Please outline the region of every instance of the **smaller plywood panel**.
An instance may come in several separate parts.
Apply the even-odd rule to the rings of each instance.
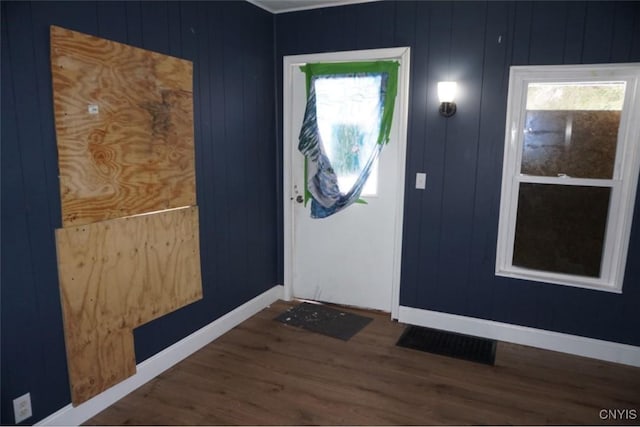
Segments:
[[[51,63],[59,164],[63,227],[90,223],[171,208],[196,205],[193,123],[192,62],[140,49],[58,27],[51,26]]]
[[[135,373],[135,359],[132,330],[136,327],[202,298],[198,226],[198,210],[195,206],[56,230],[56,239],[66,344],[73,403],[78,404],[103,391]]]

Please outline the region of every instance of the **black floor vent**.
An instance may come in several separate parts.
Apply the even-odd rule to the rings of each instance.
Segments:
[[[408,326],[396,345],[404,347],[437,354],[466,360],[490,365],[494,365],[495,361],[496,344],[495,340],[486,339],[439,330],[415,326]]]

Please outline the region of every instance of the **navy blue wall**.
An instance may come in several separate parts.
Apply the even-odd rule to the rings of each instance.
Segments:
[[[498,277],[494,276],[509,65],[599,63],[640,61],[640,2],[417,2],[401,1],[372,3],[276,15],[276,38],[278,94],[282,84],[282,55],[401,46],[411,46],[411,77],[401,292],[401,305],[505,322],[640,346],[640,201],[636,200],[635,216],[622,295]],[[458,114],[447,120],[437,114],[436,83],[441,80],[457,80],[459,87]],[[414,190],[415,172],[427,172],[427,190]],[[282,148],[282,131],[278,129],[279,152]]]
[[[70,403],[55,258],[54,231],[61,224],[49,63],[49,24],[57,25],[194,61],[194,92],[198,203],[200,207],[201,255],[205,299],[135,330],[138,362],[145,359],[282,280],[282,141],[281,137],[282,55],[395,46],[412,46],[412,67],[401,298],[402,305],[470,316],[640,345],[640,202],[636,199],[636,210],[623,295],[494,277],[494,271],[508,73],[509,65],[640,61],[640,6],[638,2],[401,2],[372,3],[279,15],[275,18],[276,73],[274,77],[274,17],[245,2],[82,2],[2,3],[1,289],[1,423],[13,423],[11,399],[31,391],[35,415],[27,421],[36,421]],[[461,87],[457,115],[447,121],[437,114],[436,81],[455,78]],[[413,190],[413,175],[421,170],[428,173],[427,191]],[[279,98],[279,108],[274,108],[273,97]]]
[[[246,2],[2,2],[2,40],[1,219],[2,235],[1,258],[1,365],[1,423],[13,423],[12,399],[30,391],[35,415],[26,422],[37,421],[70,403],[58,286],[54,231],[61,223],[49,53],[49,25],[56,25],[186,59],[194,62],[194,89],[197,198],[200,209],[200,236],[204,299],[135,330],[136,352],[138,363],[259,294],[277,283],[275,164],[275,122],[272,15]]]

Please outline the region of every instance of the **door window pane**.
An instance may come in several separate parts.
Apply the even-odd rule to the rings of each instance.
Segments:
[[[600,273],[611,187],[590,187],[521,183],[519,193],[513,259],[512,264],[516,266],[545,271],[593,277],[599,277]]]
[[[567,176],[579,178],[612,179],[613,175],[621,111],[623,106],[625,87],[625,82],[599,82],[595,83],[528,83],[521,170],[522,174],[541,176]]]
[[[346,193],[352,188],[373,153],[379,136],[381,107],[380,90],[381,76],[341,77],[319,78],[315,80],[317,122],[322,142],[338,179],[338,185],[341,192]],[[361,194],[364,196],[377,194],[377,159]]]

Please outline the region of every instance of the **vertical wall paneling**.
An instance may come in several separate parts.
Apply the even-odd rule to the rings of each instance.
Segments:
[[[194,77],[194,82],[198,87],[194,101],[199,112],[197,120],[194,124],[195,130],[198,134],[200,143],[196,145],[197,188],[198,204],[202,203],[203,212],[211,212],[207,215],[201,214],[200,220],[202,225],[201,234],[204,239],[211,234],[213,216],[212,211],[212,183],[215,172],[212,167],[212,159],[213,143],[211,135],[211,101],[212,93],[210,87],[211,76],[210,63],[211,57],[215,55],[210,46],[209,33],[212,29],[208,20],[207,6],[205,2],[200,2],[193,5],[196,36],[198,56],[197,73]],[[202,263],[211,278],[212,260],[212,245],[201,245],[202,257],[208,261]],[[213,243],[213,239],[208,240]]]
[[[1,271],[2,295],[3,306],[10,304],[16,309],[15,313],[3,308],[0,312],[1,320],[1,349],[14,348],[13,354],[1,354],[2,383],[1,395],[7,397],[2,399],[1,414],[11,414],[3,418],[3,423],[13,424],[13,408],[11,400],[29,391],[40,375],[44,378],[42,353],[30,351],[27,346],[21,345],[22,337],[27,335],[36,341],[42,337],[38,324],[37,297],[34,291],[36,286],[33,271],[34,265],[28,235],[29,224],[25,213],[27,205],[21,158],[24,154],[20,148],[21,136],[17,125],[13,71],[11,65],[13,53],[11,48],[8,21],[16,18],[12,11],[7,11],[6,2],[2,7],[1,86],[2,94],[1,165],[2,170],[1,193],[2,212],[1,216],[2,232],[1,262],[3,267]],[[21,360],[35,369],[21,371],[13,369],[14,360]],[[42,402],[46,397],[41,393],[32,396],[32,400]],[[12,327],[15,321],[21,328]]]
[[[396,5],[395,26],[395,36],[394,45],[399,46],[411,46],[410,71],[410,85],[413,89],[409,95],[409,111],[423,108],[426,101],[426,83],[421,86],[416,85],[423,80],[415,78],[417,71],[424,72],[428,55],[427,43],[418,44],[416,22],[417,18],[424,19],[428,18],[428,13],[418,13],[418,5],[414,2],[401,2]],[[406,231],[418,229],[420,222],[419,216],[412,214],[418,211],[416,207],[420,205],[423,192],[415,189],[415,173],[421,171],[423,144],[407,144],[405,188],[407,189],[405,197],[402,258],[402,264],[401,268],[403,279],[410,283],[416,280],[417,270],[417,264],[406,265],[404,261],[414,252],[418,250],[419,241],[417,233]],[[410,114],[408,122],[407,137],[409,141],[416,139],[422,140],[424,133],[424,116]],[[400,300],[414,300],[416,286],[406,286],[400,288]],[[429,30],[428,19],[421,28]],[[428,3],[421,3],[419,7],[428,7]],[[407,294],[410,290],[412,294]]]
[[[606,4],[606,2],[586,2],[587,7],[585,19],[585,25],[582,63],[601,63],[609,61],[610,53],[612,46],[612,40],[614,32],[614,21],[615,7],[617,3]]]
[[[630,53],[632,45],[629,41],[633,41],[634,24],[633,20],[628,19],[627,16],[634,14],[634,4],[631,2],[617,2],[614,14],[613,32],[609,60],[611,62],[625,62],[629,61]]]
[[[631,53],[630,62],[635,62],[640,61],[640,6],[635,8],[634,16],[635,16],[633,29],[633,36],[631,41]]]
[[[278,166],[281,157],[282,55],[409,44],[412,49],[412,65],[401,300],[404,305],[461,314],[639,345],[637,305],[640,301],[640,273],[637,262],[628,262],[623,296],[495,277],[493,271],[506,95],[504,77],[509,65],[556,62],[571,63],[640,61],[640,5],[636,2],[383,2],[273,15],[245,2],[124,2],[2,2],[2,349],[2,423],[12,423],[11,399],[30,390],[34,406],[34,422],[69,402],[52,230],[60,223],[56,159],[48,78],[48,27],[53,24],[142,47],[150,46],[194,62],[196,165],[201,224],[201,245],[204,300],[134,330],[138,363],[244,302],[244,295],[256,294],[282,280],[282,172]],[[437,115],[436,83],[451,70],[450,64],[464,64],[462,34],[452,38],[452,26],[480,8],[488,11],[478,19],[485,25],[477,48],[485,53],[481,63],[474,51],[469,59],[481,68],[470,80],[479,86],[462,90],[476,98],[466,108],[460,97],[459,113],[446,123]],[[450,164],[467,158],[460,139],[475,132],[477,146],[472,175],[475,194],[463,183],[461,195],[451,180]],[[442,252],[467,257],[463,285],[450,285],[449,275],[440,273],[439,257]],[[454,206],[472,212],[471,237],[444,244],[444,229],[469,228],[469,214],[443,219]],[[639,210],[637,206],[628,259],[637,260],[640,248]],[[492,45],[493,28],[506,27],[508,35],[505,46]],[[413,185],[416,171],[427,171],[427,190],[417,191]],[[548,34],[541,30],[540,17],[565,9],[564,16],[549,16]],[[255,128],[244,132],[247,111],[257,120]],[[255,80],[245,67],[256,62],[261,71]],[[358,34],[372,21],[387,26]],[[250,194],[237,193],[247,182],[254,183]],[[256,87],[255,98],[242,93]],[[361,23],[359,15],[366,15],[371,21]],[[209,121],[207,132],[201,130],[204,120]],[[14,325],[21,325],[19,336],[13,332]],[[307,30],[317,27],[326,30],[316,33]],[[254,107],[243,106],[243,102],[256,102]],[[461,264],[449,259],[446,266]],[[274,112],[274,94],[279,109]]]
[[[34,415],[24,423],[36,422],[70,402],[57,275],[54,230],[61,222],[52,102],[49,51],[49,25],[55,25],[184,58],[194,62],[194,103],[196,167],[201,225],[200,240],[204,299],[134,330],[137,363],[142,361],[245,302],[248,295],[254,296],[278,283],[275,253],[277,231],[275,171],[273,50],[274,46],[273,16],[247,2],[3,2],[2,7],[2,277],[2,424],[13,424],[12,398],[31,392]],[[252,128],[245,134],[243,128],[248,122],[243,102],[252,102]],[[249,194],[236,193],[235,183],[242,187],[249,182],[261,183]],[[246,209],[245,197],[255,205],[260,197],[266,203],[264,208]],[[258,78],[245,70],[243,63],[265,71]],[[264,258],[248,267],[247,258]],[[257,114],[256,98],[265,100]],[[215,27],[209,19],[224,23],[224,27]],[[253,97],[243,95],[243,89],[254,91]],[[243,209],[245,213],[239,223],[235,216]],[[232,20],[225,19],[232,8],[235,15]],[[252,236],[260,236],[261,246],[252,240]]]
[[[393,25],[394,33],[393,46],[410,46],[415,44],[415,34],[416,28],[415,21],[417,18],[416,13],[416,8],[417,6],[415,2],[398,2],[395,6],[394,22]]]
[[[616,310],[621,320],[619,322],[622,326],[618,334],[623,337],[637,333],[637,326],[631,322],[625,322],[624,319],[634,318],[637,314],[638,300],[640,300],[640,287],[632,287],[626,290],[627,297],[621,310]],[[637,192],[636,201],[631,236],[632,236],[628,251],[628,260],[640,260],[640,207],[640,192]],[[640,262],[627,262],[625,274],[625,279],[640,277]],[[640,19],[635,22],[640,24]],[[640,14],[635,15],[640,18]]]
[[[96,3],[97,11],[97,17],[98,21],[97,32],[97,36],[102,38],[121,43],[126,44],[128,43],[127,36],[127,28],[126,9],[123,3],[108,1],[100,1]]]
[[[322,18],[327,14],[325,10],[321,9],[317,11],[308,11],[309,14],[313,14],[314,18],[306,22],[308,24],[298,30],[319,35],[308,42],[301,45],[302,49],[307,53],[320,52],[327,50],[327,45],[325,45],[327,39],[324,34],[326,30],[323,24],[327,20]]]
[[[51,245],[54,245],[52,230],[61,224],[61,216],[56,143],[53,118],[49,42],[49,25],[54,22],[79,31],[96,33],[98,25],[97,3],[90,2],[60,3],[56,5],[46,2],[31,4],[31,29],[33,33],[33,49],[39,111],[32,117],[34,121],[39,121],[41,141],[41,151],[44,161],[43,169],[47,179],[42,185],[46,186],[49,209],[49,230],[42,236],[37,229],[29,229],[30,238],[38,242],[42,251],[36,262],[36,268],[43,281],[36,280],[34,290],[39,302],[38,306],[40,327],[42,331],[40,343],[44,354],[43,372],[37,380],[35,394],[40,394],[37,390],[53,390],[60,389],[61,393],[47,393],[36,402],[32,392],[32,404],[36,413],[48,407],[57,408],[69,402],[68,379],[65,358],[60,302],[55,255],[51,257]]]
[[[134,1],[127,1],[123,2],[125,7],[125,16],[127,24],[127,44],[138,47],[143,47],[143,33],[141,5],[141,1],[132,0]]]
[[[516,10],[512,59],[513,63],[520,64],[523,57],[518,51],[523,50],[527,52],[527,64],[558,64],[564,62],[564,44],[557,41],[565,39],[559,36],[564,30],[566,2],[534,2],[524,4],[516,3]],[[500,280],[496,277],[497,285],[494,289],[494,293],[488,305],[492,317],[496,318],[505,316],[520,324],[526,324],[533,327],[540,327],[539,319],[553,317],[547,313],[543,314],[535,309],[541,302],[540,291],[544,285],[534,282],[529,282],[521,280],[507,281]],[[501,164],[504,147],[504,128],[505,124],[507,87],[502,100],[498,102],[505,108],[499,123],[500,133],[496,136],[500,142],[500,152],[499,156]],[[499,188],[501,181],[501,175],[497,175],[498,180],[495,188]],[[495,211],[493,219],[497,222],[499,211]],[[494,271],[495,264],[487,267]],[[495,255],[495,246],[493,246],[492,255]],[[507,82],[508,86],[508,65],[507,67]],[[501,194],[498,189],[498,201]]]
[[[394,46],[394,41],[395,29],[393,25],[397,11],[398,2],[380,2],[380,8],[379,13],[385,18],[380,20],[379,24],[380,26],[380,30],[378,42],[380,47],[383,48],[389,46]]]
[[[59,322],[60,312],[57,288],[55,258],[49,255],[55,251],[50,211],[59,207],[51,202],[51,193],[47,190],[56,184],[56,167],[44,155],[52,153],[44,144],[42,132],[45,128],[40,115],[42,98],[37,91],[43,88],[37,75],[46,76],[46,70],[37,70],[31,5],[27,3],[15,4],[15,9],[8,13],[7,29],[8,33],[11,72],[13,87],[13,107],[17,137],[15,141],[3,141],[2,145],[14,143],[19,145],[21,171],[24,196],[24,204],[18,207],[26,219],[26,234],[14,236],[17,240],[25,240],[28,245],[28,253],[22,254],[31,260],[31,270],[25,278],[26,284],[21,284],[22,278],[8,283],[13,297],[5,299],[4,288],[2,310],[17,313],[24,323],[18,322],[20,333],[10,346],[19,347],[18,351],[34,369],[30,372],[17,373],[19,380],[17,386],[28,391],[41,381],[47,386],[54,384],[57,376],[55,372],[48,373],[45,369],[53,367],[44,354],[45,346],[60,336]],[[59,399],[36,391],[32,396],[32,404],[46,405]],[[38,349],[32,354],[22,343],[25,336],[32,337]],[[59,363],[60,344],[53,342],[52,359]],[[3,268],[11,268],[13,261],[9,257],[3,264]],[[15,88],[28,87],[29,91],[25,94]],[[8,230],[3,222],[3,232]],[[9,396],[18,397],[13,391]],[[3,241],[8,237],[3,234]],[[10,317],[7,322],[13,323]]]
[[[275,107],[273,130],[276,142],[274,149],[273,158],[276,169],[274,172],[276,197],[274,213],[276,216],[276,227],[277,225],[275,248],[276,250],[275,257],[277,265],[276,270],[278,283],[284,284],[284,202],[286,193],[284,189],[283,178],[284,171],[283,162],[283,145],[277,142],[282,140],[283,130],[283,114],[279,106],[283,105],[283,79],[279,76],[282,76],[283,68],[282,59],[280,55],[281,47],[281,43],[278,41],[279,31],[275,14],[272,19],[272,30],[274,46],[273,52],[273,77],[274,85],[272,94]]]
[[[256,53],[252,48],[254,40],[250,33],[243,33],[240,39],[242,45],[252,50],[251,54],[244,57],[242,64],[242,111],[241,115],[246,123],[242,127],[242,139],[244,143],[238,146],[238,154],[241,161],[232,163],[241,166],[245,170],[250,167],[259,168],[260,164],[255,156],[257,149],[250,149],[249,141],[256,141],[256,126],[249,125],[256,122],[256,114],[255,93],[256,89],[255,58]],[[241,242],[248,242],[253,240],[249,232],[254,213],[262,209],[257,203],[257,195],[253,182],[247,174],[242,174],[238,184],[239,207],[241,222],[235,237]],[[252,268],[252,255],[253,249],[248,245],[244,244],[240,260],[242,264],[247,269],[248,281],[258,280],[255,276],[256,271]],[[253,29],[258,23],[251,17],[247,19],[234,14],[234,26],[242,23]],[[238,289],[243,291],[240,295],[245,298],[244,290],[238,285]]]
[[[342,34],[342,43],[341,50],[351,50],[358,49],[358,45],[357,41],[358,37],[357,30],[357,20],[361,10],[361,5],[356,4],[342,8],[343,10],[342,21],[343,25],[340,31]],[[332,50],[330,46],[321,46],[320,49],[310,52],[309,53],[328,51]],[[298,25],[305,25],[301,21]],[[298,41],[298,43],[303,43],[306,41]],[[293,19],[297,19],[297,17],[293,17]]]
[[[322,42],[325,52],[330,45],[332,50],[338,51],[345,50],[344,23],[344,8],[326,8],[317,20],[318,26],[323,35]]]
[[[275,268],[277,283],[284,283],[280,280],[281,262],[283,255],[279,249],[283,236],[281,222],[283,217],[278,214],[282,211],[282,185],[278,179],[281,173],[281,166],[282,156],[278,157],[277,133],[280,127],[281,117],[277,112],[278,88],[282,86],[277,84],[276,71],[277,67],[275,38],[276,32],[275,17],[271,16],[271,20],[262,22],[263,31],[271,31],[272,39],[260,38],[262,59],[260,62],[259,87],[267,87],[271,84],[270,90],[261,90],[259,96],[259,116],[260,122],[269,124],[259,132],[259,146],[264,148],[261,160],[264,168],[275,179],[262,181],[260,191],[265,214],[259,228],[263,238],[262,247],[259,257],[262,261],[262,268]],[[278,225],[274,228],[272,224]],[[273,193],[277,197],[272,197]]]
[[[242,47],[242,39],[238,37],[229,37],[224,47],[224,55],[226,59],[224,66],[225,88],[225,104],[228,112],[225,116],[225,131],[227,140],[235,139],[239,143],[227,145],[227,160],[230,168],[238,168],[245,172],[245,162],[240,144],[244,139],[244,129],[247,124],[244,119],[242,102],[244,98],[243,87],[243,58],[233,54]],[[233,272],[246,269],[245,258],[246,254],[242,245],[242,237],[246,236],[245,229],[246,220],[244,179],[241,173],[228,180],[228,196],[226,200],[230,238],[228,242],[229,260],[227,275],[230,287],[229,292],[235,295],[238,291],[238,278]],[[226,31],[235,26],[243,25],[238,19],[238,10],[237,5],[229,4],[224,17],[224,27]]]
[[[357,49],[365,49],[391,47],[393,42],[393,35],[394,29],[392,25],[395,19],[396,2],[374,2],[368,6],[367,4],[354,6],[360,9],[357,15],[356,30],[356,45]]]
[[[169,47],[168,54],[172,56],[180,57],[182,56],[181,45],[181,24],[180,3],[174,2],[166,2],[168,25],[168,33]]]
[[[212,163],[204,179],[211,184],[207,187],[210,195],[210,199],[214,204],[219,200],[223,200],[227,190],[227,157],[228,149],[226,141],[224,127],[226,110],[224,106],[226,101],[225,95],[224,64],[217,59],[223,54],[223,48],[225,41],[224,13],[208,8],[207,13],[207,21],[210,28],[209,35],[209,50],[212,54],[208,59],[209,75],[209,96],[211,119],[211,134],[212,158]],[[207,218],[209,234],[208,238],[214,240],[208,256],[219,261],[214,264],[216,269],[215,273],[216,277],[224,278],[224,282],[214,283],[211,292],[218,292],[218,288],[229,281],[227,248],[229,244],[229,229],[220,225],[227,223],[227,210],[214,209],[211,218]],[[212,102],[218,98],[221,102]]]
[[[523,1],[521,2],[515,2],[515,8],[511,23],[513,30],[513,41],[511,55],[511,65],[521,65],[530,63],[529,55],[531,28],[533,16],[533,3],[529,1]]]
[[[45,240],[47,245],[53,244],[53,240],[50,232],[50,223],[49,218],[50,202],[47,196],[47,186],[42,184],[50,180],[55,180],[55,177],[46,175],[46,160],[43,155],[42,142],[40,131],[40,120],[37,114],[39,109],[39,96],[23,96],[14,90],[14,107],[21,154],[21,164],[24,188],[26,217],[30,228],[30,246],[34,259],[42,260],[47,258],[43,256],[49,248],[42,246],[42,242],[37,242],[38,236],[47,236]],[[9,18],[8,25],[9,39],[12,44],[9,48],[10,52],[10,63],[14,87],[33,87],[33,82],[37,82],[34,53],[33,36],[31,29],[31,5],[27,3],[21,4],[15,6],[21,9],[17,12],[25,17],[24,21]],[[44,282],[44,265],[36,269],[34,273],[36,282]]]
[[[146,49],[165,54],[169,53],[169,40],[167,6],[167,2],[155,2],[141,1],[141,23],[143,46]]]
[[[495,124],[497,117],[505,117],[508,79],[508,64],[507,60],[513,34],[509,25],[509,19],[513,6],[505,2],[488,2],[487,7],[487,16],[484,46],[483,75],[481,91],[480,119],[478,135],[477,165],[475,179],[475,199],[473,205],[473,232],[471,238],[470,263],[468,283],[465,293],[465,313],[473,317],[481,317],[491,303],[494,291],[493,270],[495,263],[495,243],[497,235],[497,220],[500,192],[500,174],[495,172],[501,170],[502,166],[504,128]]]
[[[532,23],[530,33],[530,37],[529,59],[530,63],[542,65],[549,64],[558,64],[563,62],[564,44],[559,42],[557,39],[558,34],[563,34],[566,23],[566,19],[568,4],[565,2],[534,2],[532,9]]]
[[[210,115],[207,119],[210,123],[210,134],[209,138],[211,167],[206,169],[202,179],[208,185],[203,185],[202,192],[208,192],[210,201],[222,200],[225,194],[227,170],[226,149],[224,134],[224,78],[222,65],[218,59],[224,43],[223,13],[209,8],[206,11],[206,18],[208,25],[208,44],[210,52],[215,53],[208,56],[207,66],[209,71],[208,97],[209,103],[208,110]],[[208,251],[206,265],[209,265],[202,273],[212,277],[227,277],[221,273],[225,271],[226,259],[226,248],[228,244],[228,233],[226,227],[220,226],[225,223],[226,211],[215,209],[210,217],[200,219],[205,222],[203,230],[207,232],[203,237],[213,242]],[[218,289],[219,284],[213,280],[210,291],[214,296]],[[222,102],[213,102],[217,97]]]
[[[430,92],[427,80],[418,77],[428,73],[430,56],[429,43],[429,33],[432,27],[431,20],[431,4],[427,2],[415,3],[398,3],[396,18],[396,28],[405,34],[402,45],[411,46],[411,60],[409,106],[409,111],[414,113],[409,115],[408,126],[408,136],[405,185],[405,214],[403,230],[403,252],[401,273],[404,280],[417,285],[400,287],[400,300],[412,301],[417,298],[419,267],[416,263],[409,264],[405,262],[417,254],[420,256],[420,232],[422,224],[422,219],[418,212],[425,196],[425,191],[415,189],[415,177],[418,172],[427,174],[427,187],[432,188],[432,171],[425,167],[423,157],[429,138],[426,133],[426,122],[428,115],[428,108],[433,106],[428,96]],[[411,141],[420,141],[412,144]]]
[[[624,343],[640,345],[640,333],[631,327],[640,321],[640,315],[631,308],[640,302],[640,273],[635,266],[640,229],[634,223],[623,295],[619,295],[570,287],[496,277],[494,273],[509,66],[514,65],[640,61],[640,2],[528,2],[403,2],[378,2],[340,7],[335,13],[344,25],[343,50],[408,44],[412,51],[403,252],[400,294],[402,305],[463,315]],[[326,20],[323,10],[288,13],[276,16],[277,64],[285,55],[332,50],[335,38],[305,30]],[[459,82],[458,113],[447,120],[437,114],[436,82],[452,78]],[[423,192],[414,188],[416,172],[427,172],[427,187]],[[391,41],[376,25],[394,25]],[[281,132],[277,141],[281,150]],[[282,100],[278,96],[280,113]]]
[[[415,139],[409,142],[410,147],[414,144],[425,145],[422,154],[422,171],[427,172],[427,187],[421,196],[422,204],[414,214],[420,218],[419,238],[418,252],[409,255],[407,262],[412,262],[413,256],[417,256],[422,261],[418,263],[418,274],[415,282],[416,290],[416,301],[429,300],[436,304],[440,303],[434,299],[434,291],[438,286],[440,248],[439,243],[442,238],[441,220],[444,184],[444,168],[447,152],[447,120],[438,113],[439,103],[437,92],[437,82],[452,79],[450,65],[450,52],[451,48],[453,3],[434,2],[429,4],[429,15],[424,17],[419,9],[416,32],[416,43],[428,41],[427,64],[426,72],[416,69],[414,80],[417,84],[426,86],[426,97],[424,101],[424,110],[411,112],[412,115],[424,116],[423,140]],[[425,21],[429,23],[428,32],[424,33],[419,30]],[[401,300],[402,305],[411,304],[410,301]],[[415,230],[407,229],[406,233],[411,233]],[[411,187],[415,188],[415,181]]]
[[[40,149],[42,153],[44,174],[48,177],[44,183],[48,207],[48,230],[54,230],[61,222],[61,215],[55,131],[52,107],[51,74],[49,51],[36,47],[49,44],[49,27],[45,24],[48,14],[55,13],[45,8],[31,7],[34,47],[34,68],[37,88],[39,132],[41,140]],[[36,295],[40,302],[38,306],[40,320],[45,326],[42,331],[40,343],[44,349],[49,349],[43,360],[43,376],[38,380],[45,383],[47,388],[54,388],[68,385],[68,375],[66,367],[60,369],[60,364],[66,360],[64,349],[59,343],[64,340],[61,318],[61,311],[58,282],[47,278],[57,277],[56,261],[47,257],[50,249],[49,244],[54,244],[53,234],[45,236],[32,236],[36,239],[51,238],[43,247],[42,262],[38,261],[35,268],[43,270],[38,273],[44,282],[36,282]],[[59,406],[68,401],[68,392],[52,396],[43,396],[46,401],[45,405]],[[84,9],[89,13],[96,9],[86,4],[80,4],[79,8]],[[90,19],[85,25],[92,26],[95,21]],[[78,19],[71,13],[68,18],[74,21]]]
[[[57,154],[54,123],[52,107],[53,103],[51,84],[50,51],[34,48],[34,59],[38,100],[39,100],[40,134],[42,140],[41,149],[45,160],[44,165],[45,175],[53,178],[45,181],[49,204],[50,225],[54,227],[61,223],[61,215],[57,160]],[[56,12],[47,8],[32,7],[32,15],[34,46],[40,46],[49,44],[49,28],[46,24],[49,15]],[[46,297],[52,297],[58,293],[52,283],[50,292]],[[85,8],[89,14],[94,9],[85,4],[80,4],[79,9]],[[57,310],[51,319],[54,323],[61,313]],[[73,21],[79,20],[71,13],[68,18]],[[57,340],[60,336],[52,333],[52,339]]]
[[[264,210],[266,206],[261,204],[260,183],[252,180],[249,176],[245,175],[245,186],[247,193],[246,207],[247,213],[246,237],[248,241],[252,240],[253,244],[246,247],[246,264],[250,274],[250,281],[259,281],[259,272],[253,268],[260,258],[260,253],[256,251],[261,245],[261,232],[251,236],[252,223],[264,215],[269,215]],[[260,115],[259,95],[258,90],[261,56],[259,49],[261,45],[255,34],[245,34],[245,44],[252,47],[252,54],[245,59],[245,116],[250,123],[257,123]],[[245,151],[247,158],[247,165],[253,164],[261,175],[267,173],[260,159],[264,149],[258,148],[252,148],[248,145]],[[260,129],[255,126],[247,126],[245,129],[247,141],[260,141],[259,132],[269,129]],[[253,27],[259,27],[262,23],[256,19],[252,19],[247,22]],[[249,297],[248,293],[243,296]]]
[[[256,123],[269,123],[262,127],[252,126],[250,141],[256,141],[252,153],[256,166],[262,175],[274,176],[274,167],[275,145],[271,142],[275,134],[275,116],[267,120],[268,112],[273,109],[275,101],[272,91],[264,91],[259,89],[270,85],[274,88],[274,60],[273,42],[260,36],[264,32],[273,32],[273,20],[255,20],[254,24],[259,31],[252,32],[249,42],[255,51],[251,62],[252,78],[254,85],[254,108],[252,120]],[[255,231],[249,234],[248,239],[253,242],[249,248],[248,268],[254,272],[254,280],[260,281],[260,270],[271,268],[277,264],[275,239],[277,235],[277,230],[269,226],[276,219],[276,198],[271,195],[275,187],[275,180],[249,180],[248,188],[253,194],[253,201],[249,209],[250,215],[250,222],[256,222],[252,226]]]
[[[581,1],[567,3],[566,21],[564,27],[564,54],[563,63],[568,64],[579,64],[582,57],[583,45],[584,41],[583,39],[585,19],[586,9],[586,3]]]
[[[450,311],[461,302],[444,296],[452,292],[465,296],[468,283],[470,240],[473,230],[473,214],[474,194],[477,184],[475,178],[477,165],[478,137],[481,89],[483,78],[483,64],[486,11],[486,3],[475,2],[471,4],[454,3],[452,14],[452,29],[464,28],[465,31],[452,31],[450,60],[448,72],[450,79],[457,81],[459,88],[457,97],[458,113],[449,119],[439,117],[446,125],[445,153],[443,177],[442,213],[439,249],[437,284],[433,294],[439,308],[445,311]]]

